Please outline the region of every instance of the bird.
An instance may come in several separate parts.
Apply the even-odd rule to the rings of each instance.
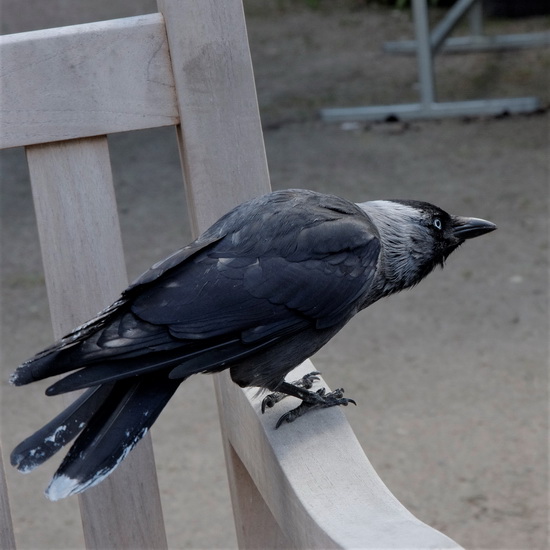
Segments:
[[[497,225],[483,219],[451,215],[430,203],[412,200],[374,200],[356,204],[341,197],[303,189],[289,189],[269,193],[236,206],[191,243],[151,267],[124,290],[118,300],[97,315],[18,367],[9,379],[16,387],[54,376],[63,375],[45,390],[48,396],[85,389],[73,403],[42,428],[19,444],[11,454],[11,464],[23,473],[30,472],[76,438],[53,477],[45,493],[50,500],[58,500],[95,486],[114,470],[150,428],[183,381],[197,373],[215,373],[228,369],[233,382],[242,387],[255,387],[270,393],[262,400],[262,413],[288,395],[301,399],[301,404],[281,417],[275,427],[292,422],[310,410],[356,403],[341,391],[310,390],[319,373],[314,371],[295,383],[285,381],[290,371],[324,346],[357,313],[382,298],[418,284],[466,240],[491,232]]]

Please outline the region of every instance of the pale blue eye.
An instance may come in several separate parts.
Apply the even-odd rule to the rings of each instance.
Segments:
[[[439,218],[435,218],[433,221],[433,225],[434,225],[436,229],[441,230],[442,228],[442,223],[440,219]]]

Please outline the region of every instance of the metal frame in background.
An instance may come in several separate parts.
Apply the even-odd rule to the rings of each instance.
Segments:
[[[482,10],[480,0],[458,0],[431,33],[429,28],[427,0],[412,0],[413,15],[416,41],[387,42],[384,46],[384,50],[390,53],[417,53],[420,89],[420,103],[357,107],[335,108],[321,109],[321,118],[328,122],[338,122],[367,120],[410,119],[510,114],[534,112],[541,107],[540,102],[537,97],[526,97],[446,102],[437,102],[435,98],[434,63],[433,58],[440,49],[447,52],[465,52],[534,47],[550,44],[550,32],[535,33],[519,35],[484,36],[482,28]],[[468,13],[471,36],[456,38],[447,38],[462,17]]]

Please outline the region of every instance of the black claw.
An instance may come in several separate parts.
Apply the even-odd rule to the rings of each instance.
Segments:
[[[315,392],[310,394],[313,399],[310,401],[303,400],[299,406],[289,411],[280,417],[276,424],[275,429],[277,429],[284,423],[290,423],[309,411],[320,408],[326,408],[334,406],[346,406],[350,403],[356,404],[355,400],[343,397],[344,391],[342,388],[337,389],[327,394],[325,388],[321,388]]]
[[[292,418],[292,420],[289,416],[289,413],[286,413],[279,418],[275,426],[275,429],[277,429],[285,422],[289,423],[293,421],[296,418]]]
[[[314,382],[319,380],[319,376],[321,373],[317,371],[313,371],[303,376],[301,379],[292,382],[293,385],[307,389],[311,389]]]
[[[321,373],[317,371],[312,371],[296,381],[292,382],[292,385],[307,390],[311,389],[315,381],[318,381]],[[267,408],[272,408],[274,405],[288,396],[286,393],[278,392],[270,393],[262,400],[261,409],[262,414],[264,414]],[[317,391],[318,394],[321,390],[324,394],[324,389],[322,389]]]
[[[350,403],[357,404],[353,399],[344,398],[344,389],[340,388],[328,393],[325,388],[320,388],[315,391],[310,390],[314,382],[318,380],[319,371],[314,371],[305,375],[299,380],[292,383],[281,382],[277,388],[279,390],[266,396],[263,400],[261,406],[262,414],[267,408],[271,408],[277,403],[289,395],[301,399],[300,405],[284,414],[279,418],[274,429],[278,429],[284,423],[290,423],[309,411],[320,408],[326,408],[334,406],[346,406]]]
[[[277,429],[284,423],[289,423],[293,422],[302,415],[313,407],[316,407],[303,402],[297,407],[289,411],[281,416],[278,420],[274,428]]]
[[[318,375],[321,373],[314,371],[309,373],[303,377],[299,380],[292,383],[297,386],[301,387],[305,389],[311,389],[315,381],[317,381],[320,379]]]
[[[264,414],[266,409],[267,408],[271,408],[284,397],[284,394],[276,393],[271,393],[273,394],[269,394],[262,400],[261,409],[262,414]]]

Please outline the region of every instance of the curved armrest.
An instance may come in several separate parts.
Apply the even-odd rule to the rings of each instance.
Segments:
[[[279,415],[296,406],[297,400],[289,397],[277,405],[276,409],[262,415],[260,407],[262,398],[255,389],[240,390],[225,374],[217,377],[216,387],[222,425],[226,438],[226,452],[240,547],[352,548],[461,548],[458,544],[413,516],[392,494],[374,470],[341,410],[337,407],[308,414],[292,424],[274,428]],[[292,372],[290,378],[296,379],[315,369],[309,360]]]

